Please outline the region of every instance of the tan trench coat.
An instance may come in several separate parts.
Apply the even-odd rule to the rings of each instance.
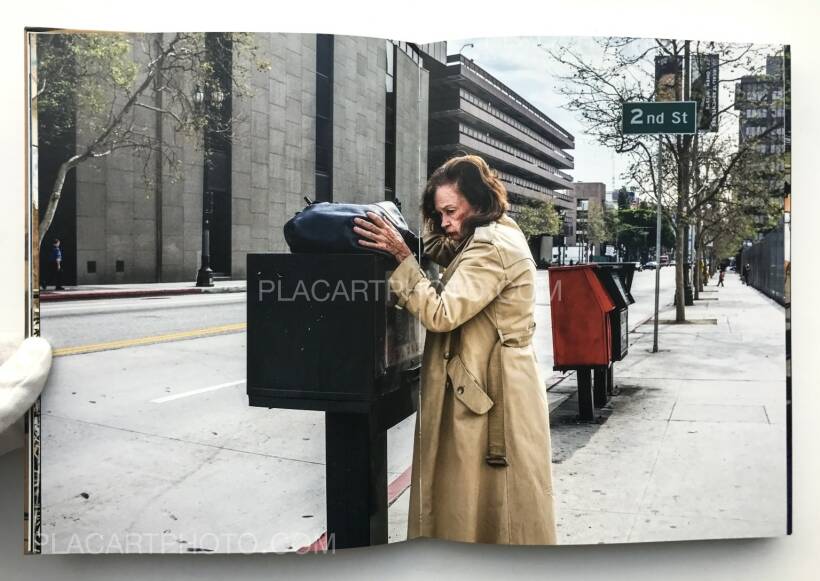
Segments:
[[[443,288],[438,292],[412,255],[404,260],[390,276],[389,283],[399,305],[413,313],[427,330],[422,365],[420,410],[416,422],[412,472],[408,538],[430,537],[469,542],[515,544],[556,544],[551,471],[551,450],[547,396],[530,341],[534,330],[534,289],[535,265],[523,233],[512,219],[505,215],[497,221],[476,229],[474,235],[459,245],[443,236],[425,235],[425,253],[446,268],[442,278]],[[487,462],[489,441],[496,443],[501,435],[507,466],[492,465]],[[490,427],[490,411],[498,404],[494,414],[503,418],[501,429]],[[459,327],[460,341],[452,341]],[[496,429],[495,436],[488,436],[488,429]]]

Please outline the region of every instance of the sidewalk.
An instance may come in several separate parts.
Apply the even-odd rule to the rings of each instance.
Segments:
[[[551,416],[554,485],[559,544],[617,543],[784,535],[786,529],[785,320],[784,309],[751,287],[743,286],[737,275],[727,274],[724,288],[717,288],[715,276],[694,306],[686,308],[687,325],[660,324],[658,353],[652,354],[652,319],[631,333],[629,355],[615,367],[616,393],[601,411],[600,421],[590,424],[578,423],[575,374],[550,389],[550,400],[561,393],[570,396]],[[391,538],[401,536],[400,526],[406,523],[406,493],[390,508]],[[673,306],[661,310],[661,322],[674,320]]]
[[[165,283],[92,285],[68,286],[65,290],[59,291],[49,290],[40,292],[40,302],[87,300],[163,296],[210,293],[223,293],[246,292],[246,280],[222,280],[214,282],[214,287],[196,287],[193,281]]]

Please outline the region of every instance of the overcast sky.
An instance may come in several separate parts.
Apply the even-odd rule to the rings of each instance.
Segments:
[[[464,47],[463,53],[539,109],[569,132],[575,136],[575,150],[569,152],[575,157],[575,169],[569,172],[575,181],[594,182],[604,182],[608,191],[624,185],[619,176],[627,167],[627,156],[619,156],[611,150],[596,144],[595,140],[586,133],[584,125],[575,112],[562,108],[567,99],[558,93],[557,87],[562,82],[556,76],[566,72],[546,51],[571,42],[574,50],[582,56],[586,62],[595,63],[602,60],[601,48],[591,38],[579,37],[568,38],[550,37],[501,37],[453,40],[448,40],[448,54],[457,54],[465,43],[474,43],[473,47]],[[730,88],[733,83],[727,83],[721,90],[721,107],[731,102]],[[737,133],[736,121],[727,131]]]

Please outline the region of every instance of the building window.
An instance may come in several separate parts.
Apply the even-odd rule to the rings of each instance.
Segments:
[[[333,153],[333,81],[334,35],[318,34],[316,41],[316,144],[315,173],[315,201],[332,201]]]
[[[384,148],[385,160],[384,164],[385,194],[385,200],[396,200],[396,128],[397,124],[396,105],[396,70],[397,46],[388,39],[385,43],[386,59],[386,74],[385,78],[386,98],[385,121],[385,144]]]

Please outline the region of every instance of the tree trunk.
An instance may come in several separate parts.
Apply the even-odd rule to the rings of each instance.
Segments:
[[[686,248],[687,244],[686,235],[686,225],[689,188],[688,158],[689,136],[684,136],[680,142],[678,161],[677,183],[678,187],[676,230],[676,302],[676,323],[685,322],[685,270]]]
[[[701,228],[702,230],[702,220],[699,220],[697,230],[697,234],[695,240],[695,245],[699,267],[698,279],[699,291],[704,292],[704,286],[708,285],[708,279],[709,273],[706,264],[706,256]],[[706,272],[706,280],[704,280],[704,272]]]
[[[685,226],[679,218],[676,227],[676,243],[675,256],[676,264],[675,268],[676,290],[676,299],[675,303],[676,309],[676,323],[685,322],[685,314],[684,293],[685,289],[684,280],[684,246]],[[679,207],[681,205],[679,200]]]
[[[58,170],[47,207],[39,224],[39,244],[42,244],[52,224],[61,196],[67,174],[71,169],[78,165],[81,160],[81,156],[73,156],[61,164]]]

